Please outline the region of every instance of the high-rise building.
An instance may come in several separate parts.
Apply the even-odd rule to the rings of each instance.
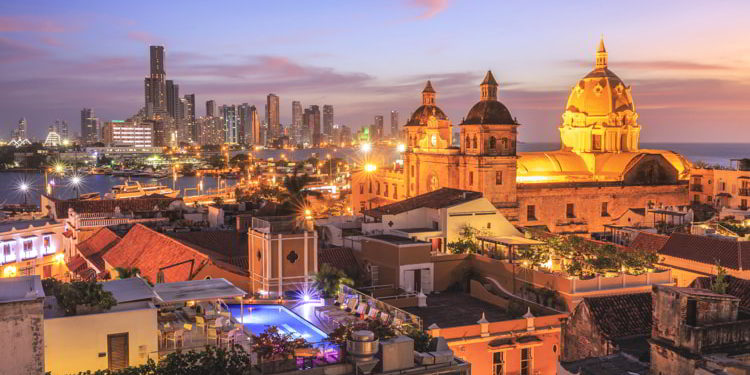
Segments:
[[[167,111],[172,118],[176,119],[180,119],[182,118],[179,112],[179,104],[180,100],[179,91],[179,85],[174,83],[173,80],[166,80],[166,97]]]
[[[14,138],[21,139],[25,139],[27,138],[28,130],[28,123],[24,116],[19,121],[16,130],[16,137]]]
[[[262,145],[263,143],[261,131],[261,127],[259,115],[257,110],[254,105],[250,107],[251,131],[247,134],[248,138],[247,144]]]
[[[198,142],[202,145],[216,145],[223,144],[225,141],[224,121],[219,117],[202,117],[197,120],[198,132]]]
[[[373,131],[374,129],[373,135],[375,140],[380,140],[383,138],[384,118],[382,115],[376,115],[374,118]]]
[[[83,108],[81,111],[81,144],[88,144],[95,143],[99,141],[100,137],[99,119],[95,115],[93,109],[89,108]]]
[[[352,142],[352,137],[351,128],[345,125],[341,125],[340,134],[340,140],[338,140],[342,143],[348,144]]]
[[[139,147],[153,147],[153,124],[147,121],[143,122],[139,122],[132,120],[125,121],[119,120],[114,120],[103,123],[102,131],[102,142],[109,146],[114,146],[123,145]]]
[[[268,125],[270,137],[278,137],[282,135],[280,120],[279,105],[279,97],[272,93],[267,95],[266,112],[266,120]]]
[[[217,113],[217,106],[215,101],[213,100],[210,100],[206,101],[206,117],[215,117]]]
[[[145,103],[146,113],[149,117],[155,114],[161,114],[167,111],[166,83],[165,79],[166,75],[165,71],[164,50],[164,46],[150,46],[150,76],[145,78]]]
[[[311,143],[312,141],[311,111],[309,108],[305,108],[303,112],[303,117],[301,133],[302,143]]]
[[[398,111],[394,110],[392,110],[390,116],[390,123],[391,127],[390,132],[391,137],[397,139],[399,138],[399,115]]]
[[[224,128],[226,133],[225,143],[238,143],[238,128],[237,107],[234,105],[222,105],[221,108],[221,114],[224,121]]]
[[[298,101],[293,101],[292,104],[292,124],[293,128],[298,129],[302,126],[303,116],[303,110],[300,102]]]
[[[251,106],[247,103],[243,103],[237,107],[237,116],[238,120],[237,133],[237,143],[243,144],[247,143],[248,135],[252,133],[252,127]]]
[[[321,115],[320,110],[318,105],[311,105],[310,108],[308,123],[308,126],[312,129],[313,137],[313,147],[319,147],[321,143],[322,136],[321,131]]]
[[[332,105],[323,105],[323,111],[322,116],[323,126],[322,133],[326,136],[330,138],[333,134],[334,114],[334,110]]]
[[[185,102],[185,107],[183,117],[185,121],[187,129],[188,129],[187,134],[188,133],[192,142],[197,142],[197,133],[195,103],[195,94],[188,94],[184,96]]]

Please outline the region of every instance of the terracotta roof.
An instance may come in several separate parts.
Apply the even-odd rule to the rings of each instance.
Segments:
[[[669,238],[669,236],[662,235],[645,232],[639,232],[637,235],[629,245],[628,247],[635,250],[644,251],[653,253],[658,252],[663,248]]]
[[[359,266],[352,249],[348,248],[339,247],[335,248],[319,249],[318,254],[318,261],[319,265],[325,263],[343,271],[359,271]]]
[[[81,255],[77,255],[70,258],[66,265],[70,271],[76,275],[80,278],[86,280],[92,280],[96,278],[97,272],[93,269],[89,267],[85,259]]]
[[[728,283],[726,293],[740,299],[740,309],[750,312],[750,280],[742,279],[727,275],[726,279]],[[716,276],[712,276],[710,277],[702,277],[696,278],[690,286],[692,288],[710,289],[712,284],[715,280]]]
[[[209,257],[178,241],[155,231],[141,224],[135,224],[119,243],[109,250],[102,258],[113,267],[137,267],[143,276],[152,282],[156,282],[158,273],[161,268],[184,262],[185,263],[163,270],[165,282],[189,281],[197,271],[210,262]]]
[[[661,254],[679,258],[714,265],[717,261],[724,267],[739,270],[750,270],[750,242],[744,242],[708,236],[704,236],[679,233],[673,233],[659,252]]]
[[[636,336],[647,336],[651,334],[652,314],[652,298],[651,293],[640,293],[636,294],[626,294],[598,297],[585,297],[582,303],[586,304],[592,315],[593,325],[594,323],[604,336],[611,340],[621,339]]]
[[[248,253],[248,237],[247,233],[241,233],[234,231],[202,231],[200,232],[182,232],[166,233],[164,234],[178,241],[207,256],[219,266],[233,272],[245,275],[249,275]]]
[[[96,231],[84,241],[76,245],[76,247],[81,255],[87,260],[93,264],[99,272],[104,272],[105,266],[102,256],[120,241],[120,237],[106,227],[102,227]]]
[[[116,207],[119,207],[121,212],[144,212],[153,211],[155,206],[161,210],[166,209],[174,200],[181,200],[181,198],[172,198],[161,195],[153,195],[141,198],[119,199],[87,200],[62,200],[47,196],[46,197],[55,203],[55,212],[58,219],[68,217],[68,209],[71,208],[78,213],[93,213],[114,212]]]
[[[374,209],[365,211],[366,215],[374,217],[382,217],[382,215],[393,215],[413,210],[419,208],[430,208],[437,209],[449,207],[462,203],[472,201],[482,197],[482,193],[473,191],[463,190],[448,188],[442,188],[437,190]]]

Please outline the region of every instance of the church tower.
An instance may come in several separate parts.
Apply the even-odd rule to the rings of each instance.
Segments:
[[[516,200],[516,153],[517,129],[519,125],[511,115],[507,107],[497,100],[498,84],[491,71],[488,71],[480,85],[480,101],[473,106],[463,121],[460,126],[460,150],[462,155],[461,182],[461,188],[469,190],[481,191],[492,202],[500,205],[515,204]]]

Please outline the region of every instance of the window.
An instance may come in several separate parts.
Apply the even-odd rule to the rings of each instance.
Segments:
[[[438,230],[439,228],[439,223],[436,221],[432,221],[432,226],[433,230]]]
[[[747,209],[748,207],[748,203],[747,199],[741,199],[741,208],[743,209]]]
[[[380,195],[380,183],[378,182],[376,182],[376,195]]]
[[[503,181],[503,175],[502,171],[496,171],[496,185],[502,185]]]
[[[465,138],[465,147],[466,149],[470,148],[470,139],[468,135]]]
[[[410,169],[411,169],[411,177],[414,177],[415,175],[415,167],[413,164]]]
[[[43,242],[42,253],[45,255],[50,254],[54,254],[56,250],[52,247],[51,242],[51,235],[45,235],[47,236],[43,236]]]
[[[2,262],[5,263],[12,262],[16,260],[16,256],[14,252],[13,251],[13,243],[11,242],[6,242],[2,244]]]
[[[477,148],[477,139],[476,135],[475,135],[472,140],[472,148]]]
[[[366,209],[366,202],[364,201],[360,201],[360,212],[364,212]]]
[[[492,353],[493,357],[493,375],[503,375],[505,374],[504,369],[504,352],[494,352],[496,353]]]
[[[712,202],[712,197],[713,196],[709,195],[707,197],[707,202]]]
[[[468,180],[469,178],[468,184],[471,186],[473,186],[473,172],[469,172],[469,176]]]
[[[369,192],[370,194],[373,193],[373,185],[371,180],[369,183]]]
[[[696,194],[695,196],[694,194],[694,199],[692,200],[696,203],[699,203],[700,201],[700,196]]]
[[[569,218],[575,218],[575,214],[574,205],[573,203],[568,203],[566,207],[566,217]]]
[[[601,135],[594,135],[593,138],[593,147],[592,145],[593,150],[598,151],[602,150],[601,149]]]
[[[521,368],[520,375],[532,375],[532,367],[533,362],[532,353],[532,348],[522,348],[521,351],[521,363],[520,370]]]
[[[37,256],[36,252],[33,247],[33,240],[29,239],[23,241],[23,246],[22,259],[27,259],[32,258]]]
[[[361,183],[359,185],[359,192],[360,194],[364,194],[364,185],[365,184]]]
[[[393,197],[394,199],[398,199],[397,189],[397,185],[395,184],[393,184]]]
[[[527,220],[530,221],[536,220],[535,210],[535,206],[533,205],[528,205],[527,208]]]
[[[388,183],[384,183],[384,196],[387,197],[388,197],[389,193],[389,187]]]
[[[497,142],[495,137],[493,135],[489,140],[489,148],[493,150],[497,149],[496,148],[496,144]]]
[[[491,222],[488,222],[486,227],[487,229],[491,229]]]
[[[608,209],[608,202],[602,202],[601,207],[601,215],[602,217],[606,217],[609,216]]]

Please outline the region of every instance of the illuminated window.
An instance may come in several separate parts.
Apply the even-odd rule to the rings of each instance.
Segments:
[[[360,183],[359,186],[359,192],[360,194],[364,194],[364,184]]]
[[[472,140],[472,148],[477,148],[477,139],[476,135],[475,135]]]
[[[503,175],[502,171],[496,171],[496,185],[502,185],[503,181]]]
[[[491,136],[489,142],[489,148],[493,150],[495,150],[497,145],[496,144],[497,142],[495,137],[493,136]]]
[[[568,203],[566,207],[566,217],[569,218],[575,218],[575,214],[574,205],[573,203]]]
[[[505,373],[504,368],[505,370],[504,363],[504,352],[494,352],[496,353],[492,353],[493,357],[493,375],[504,375]]]
[[[389,187],[388,183],[384,183],[384,196],[387,197],[388,197],[389,193]]]
[[[468,135],[465,138],[465,147],[466,149],[470,148],[470,139]]]
[[[11,242],[6,242],[2,244],[2,257],[2,263],[5,263],[12,262],[16,260],[16,256],[14,252],[13,251],[13,243]]]
[[[527,208],[527,220],[530,221],[536,220],[535,210],[535,206],[533,205],[528,205]]]
[[[532,353],[532,348],[522,348],[521,351],[521,363],[520,370],[521,368],[520,375],[531,375],[532,373],[533,362]]]
[[[27,259],[32,258],[37,256],[37,254],[33,247],[33,240],[29,239],[23,241],[23,246],[22,259]]]
[[[376,182],[376,195],[380,195],[380,183],[378,182]]]
[[[48,235],[43,237],[43,244],[42,253],[46,255],[47,254],[51,254],[55,253],[55,250],[51,243],[51,237],[52,236]]]

